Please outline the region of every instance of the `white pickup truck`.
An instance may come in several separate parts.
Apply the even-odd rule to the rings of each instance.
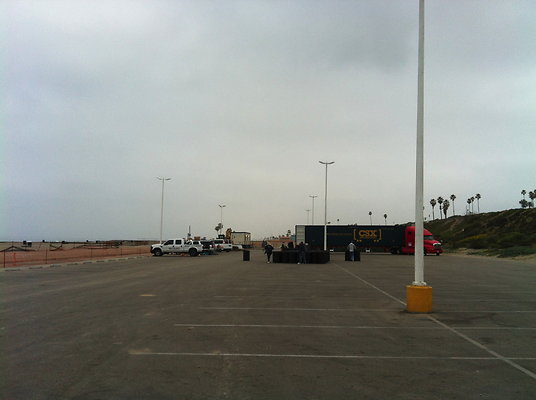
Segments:
[[[225,239],[214,239],[213,241],[215,250],[218,251],[223,251],[228,252],[232,250],[233,248],[232,244],[229,240]]]
[[[172,254],[187,253],[191,256],[196,256],[203,251],[203,247],[198,241],[197,243],[183,239],[170,239],[160,244],[155,244],[151,245],[151,253],[155,256],[161,256],[165,254]]]

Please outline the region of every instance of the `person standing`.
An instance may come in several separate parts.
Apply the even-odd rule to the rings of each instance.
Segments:
[[[273,246],[269,243],[267,243],[264,248],[264,252],[267,256],[267,262],[269,263],[271,262],[271,258],[273,250],[274,250]]]
[[[354,243],[352,242],[351,241],[347,247],[347,251],[349,252],[350,260],[351,261],[355,261],[355,253],[356,247]]]
[[[298,264],[306,264],[306,246],[303,242],[300,242],[299,246],[298,244]]]

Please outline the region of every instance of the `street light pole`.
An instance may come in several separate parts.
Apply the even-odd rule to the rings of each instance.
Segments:
[[[324,229],[324,251],[327,251],[327,179],[328,165],[330,165],[334,163],[335,162],[322,161],[318,162],[325,165],[325,208]]]
[[[424,173],[424,52],[425,4],[424,0],[419,0],[419,24],[418,47],[418,69],[417,114],[416,167],[415,227],[414,243],[415,257],[415,274],[413,284],[406,286],[406,311],[413,312],[427,313],[432,312],[433,307],[432,294],[432,287],[427,285],[424,279],[424,239],[423,235],[424,229],[423,201]]]
[[[319,196],[315,195],[310,195],[309,197],[313,198],[312,199],[312,219],[311,224],[314,225],[314,199]]]
[[[220,209],[220,233],[221,235],[221,231],[223,228],[223,208],[227,206],[225,205],[219,205]]]
[[[421,286],[426,286],[424,279],[424,250],[423,233],[424,229],[423,214],[423,182],[424,158],[423,154],[424,150],[424,52],[424,0],[420,0],[419,5],[419,24],[418,69],[418,87],[417,110],[417,132],[416,155],[416,190],[415,213],[415,279],[412,285]]]
[[[163,229],[163,217],[164,197],[164,187],[165,181],[171,180],[171,178],[159,177],[157,177],[157,179],[162,181],[162,185],[161,204],[161,212],[160,231],[160,243],[162,243]]]
[[[311,210],[309,209],[304,210],[307,212],[307,225],[309,225],[309,214]]]

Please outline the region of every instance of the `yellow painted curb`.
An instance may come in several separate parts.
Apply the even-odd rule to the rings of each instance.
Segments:
[[[406,304],[406,311],[416,313],[428,313],[432,312],[432,286],[421,286],[407,285],[406,288],[407,301]]]

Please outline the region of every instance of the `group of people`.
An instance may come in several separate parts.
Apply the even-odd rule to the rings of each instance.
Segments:
[[[300,242],[300,244],[296,247],[298,251],[298,264],[307,264],[306,256],[307,248],[307,244]],[[266,254],[268,263],[271,263],[271,259],[274,248],[270,243],[266,243],[264,247],[264,253]],[[348,252],[350,257],[350,261],[355,261],[355,253],[358,247],[352,242],[350,242],[347,247]],[[281,246],[281,251],[289,250],[293,250],[294,246],[293,242],[289,242],[288,247],[283,243]]]
[[[298,251],[298,264],[306,264],[307,262],[306,254],[307,250],[307,245],[301,241],[300,244],[295,247]],[[269,242],[264,247],[264,253],[266,254],[268,263],[271,263],[271,259],[274,248]],[[290,250],[294,250],[294,246],[293,242],[289,242],[288,247],[283,243],[281,246],[281,251]]]

